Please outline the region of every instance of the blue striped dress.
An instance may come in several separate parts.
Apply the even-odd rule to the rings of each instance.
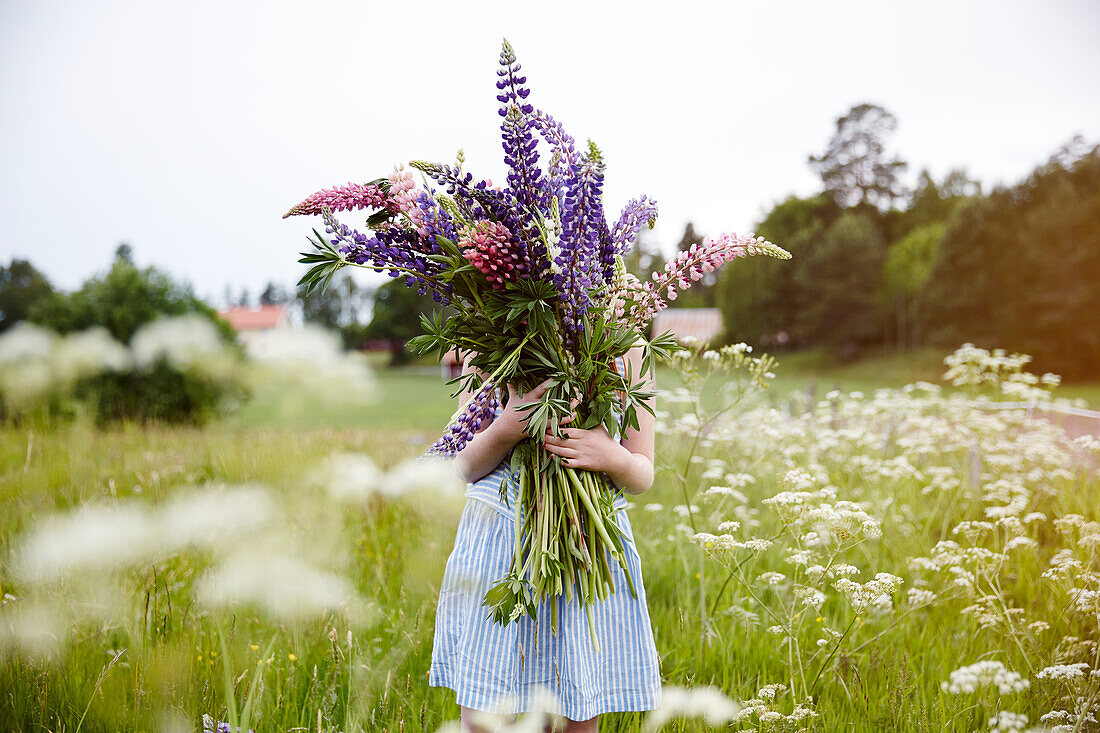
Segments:
[[[609,558],[615,592],[593,606],[600,653],[593,650],[587,617],[575,592],[572,601],[561,595],[558,601],[558,634],[552,634],[549,598],[539,603],[534,621],[526,614],[504,627],[493,621],[482,601],[486,590],[509,571],[513,556],[515,535],[515,483],[508,487],[508,507],[500,501],[499,488],[510,469],[508,455],[494,471],[466,487],[466,503],[458,525],[454,548],[446,563],[436,615],[429,685],[454,689],[459,706],[504,714],[539,711],[558,714],[574,721],[585,721],[600,713],[653,710],[661,703],[661,678],[639,558],[623,496],[616,499],[616,521],[623,530],[625,555],[638,595],[631,596],[622,568]]]

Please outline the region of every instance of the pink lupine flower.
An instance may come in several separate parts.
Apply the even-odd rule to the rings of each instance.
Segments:
[[[663,271],[652,273],[652,281],[644,284],[644,294],[640,297],[632,314],[632,321],[636,326],[646,323],[658,312],[668,307],[661,295],[670,301],[676,298],[679,290],[689,288],[693,282],[699,281],[707,273],[734,259],[757,254],[764,254],[781,259],[790,259],[790,253],[764,239],[753,235],[724,234],[714,238],[708,238],[701,244],[693,244],[688,250],[680,252],[674,259],[667,263]]]
[[[320,214],[325,207],[334,212],[347,210],[384,208],[388,204],[386,194],[375,184],[355,184],[350,182],[345,186],[338,186],[316,192],[289,210],[282,218],[298,215]]]
[[[408,214],[413,210],[418,210],[417,201],[420,193],[417,189],[411,172],[396,168],[388,177],[390,184],[389,197],[393,204],[394,210]]]
[[[511,240],[511,232],[500,223],[487,220],[480,220],[471,226],[461,229],[458,245],[463,248],[463,254],[478,270],[485,274],[491,286],[498,290],[503,289],[505,281],[513,281],[517,279],[517,266],[522,262],[516,247]]]
[[[638,278],[623,267],[621,270],[616,271],[612,289],[609,295],[609,303],[616,321],[621,321],[632,312],[634,305],[645,292],[643,284]]]

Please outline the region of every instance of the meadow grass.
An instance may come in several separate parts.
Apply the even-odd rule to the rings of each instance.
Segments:
[[[356,501],[336,501],[318,483],[316,472],[334,452],[367,456],[384,469],[417,455],[454,409],[437,375],[379,370],[375,406],[310,415],[301,395],[261,393],[239,413],[205,429],[126,425],[100,432],[81,422],[54,428],[12,427],[0,429],[0,590],[6,615],[51,596],[69,634],[45,656],[0,649],[0,719],[8,731],[196,730],[203,712],[226,721],[225,670],[234,678],[238,702],[254,680],[262,649],[275,642],[259,696],[258,731],[432,731],[459,714],[451,691],[427,686],[436,598],[464,499],[458,495],[365,496]],[[768,610],[751,601],[753,592],[775,612],[782,595],[752,585],[764,571],[791,571],[777,554],[747,561],[737,578],[688,539],[692,532],[714,532],[717,519],[737,517],[763,535],[779,527],[760,502],[784,489],[781,466],[825,464],[842,498],[865,502],[882,523],[883,538],[854,545],[844,555],[848,562],[915,580],[905,563],[952,534],[957,521],[982,518],[983,498],[965,481],[973,472],[971,453],[953,447],[932,458],[912,460],[923,469],[936,462],[963,479],[956,489],[929,494],[915,475],[882,476],[883,467],[907,452],[894,445],[876,454],[842,426],[824,409],[806,432],[766,440],[778,415],[747,415],[742,436],[733,417],[721,436],[696,449],[689,433],[671,422],[658,441],[661,467],[654,488],[629,501],[665,685],[714,685],[733,698],[748,699],[764,684],[797,685],[795,668],[810,659],[808,677],[822,669],[810,730],[975,730],[997,706],[996,696],[949,697],[938,688],[952,670],[982,658],[1000,658],[1027,676],[1059,658],[1054,642],[1036,641],[1026,670],[1010,638],[962,613],[965,602],[947,600],[890,614],[857,614],[833,595],[801,628],[803,645],[815,639],[814,624],[851,625],[850,642],[827,659],[766,633]],[[263,485],[286,516],[275,539],[293,552],[312,546],[349,580],[367,605],[359,614],[337,609],[304,621],[285,621],[253,605],[212,611],[201,604],[193,585],[215,564],[216,549],[175,553],[100,575],[107,596],[90,593],[72,576],[47,591],[15,578],[10,570],[19,542],[45,518],[84,506],[163,506],[205,484]],[[907,370],[899,364],[818,372],[809,357],[774,384],[755,405],[781,404],[816,380],[818,400],[826,391],[901,386],[893,374],[932,373],[931,358]],[[1041,617],[1057,607],[1038,579],[1046,564],[1025,554],[1001,578],[1009,602]],[[740,513],[699,499],[712,482],[704,474],[712,463],[755,475]],[[1041,501],[1051,516],[1077,514],[1096,520],[1096,478],[1075,478]],[[1033,715],[1058,703],[1055,689],[1034,684],[1027,698],[1012,702]],[[630,713],[603,716],[603,731],[641,731],[645,717]],[[665,730],[706,730],[700,721],[676,721]],[[686,504],[705,505],[688,523]],[[229,659],[220,650],[219,633],[227,638]],[[1043,529],[1044,540],[1054,544],[1054,530]]]

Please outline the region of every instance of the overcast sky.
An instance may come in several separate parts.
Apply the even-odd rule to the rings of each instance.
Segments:
[[[749,231],[768,207],[792,193],[811,194],[818,183],[805,158],[823,149],[839,115],[858,102],[879,103],[900,121],[891,147],[910,163],[907,183],[925,166],[938,178],[960,165],[986,185],[1016,182],[1076,133],[1100,142],[1100,1],[848,2],[457,2],[159,2],[0,0],[0,261],[25,256],[67,290],[106,268],[119,241],[131,242],[139,265],[154,264],[192,282],[200,294],[219,302],[227,282],[257,294],[268,279],[292,285],[303,271],[296,259],[312,220],[279,218],[287,208],[320,187],[376,178],[408,159],[450,161],[460,146],[473,173],[503,181],[494,81],[501,36],[512,41],[533,90],[529,101],[554,115],[577,139],[593,138],[608,162],[604,201],[611,219],[633,195],[647,193],[660,204],[657,240],[671,245],[690,219],[700,232]]]

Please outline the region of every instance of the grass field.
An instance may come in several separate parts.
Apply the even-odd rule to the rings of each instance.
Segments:
[[[1014,414],[988,416],[935,396],[894,394],[871,401],[871,390],[938,376],[941,356],[824,369],[809,356],[782,361],[773,387],[713,421],[707,416],[737,396],[714,386],[738,381],[720,372],[699,383],[704,403],[663,403],[657,483],[630,508],[665,685],[714,686],[749,710],[738,728],[750,730],[984,730],[999,712],[1025,713],[1033,726],[1047,711],[1095,709],[1100,680],[1039,676],[1050,665],[1081,663],[1097,668],[1097,601],[1074,591],[1096,591],[1100,515],[1095,450]],[[253,728],[258,731],[432,731],[458,715],[453,692],[426,686],[436,597],[463,500],[460,488],[447,492],[409,485],[382,492],[363,456],[385,470],[417,455],[453,410],[437,375],[378,372],[374,404],[310,415],[300,394],[263,392],[239,413],[205,429],[129,427],[97,432],[82,424],[46,429],[8,427],[0,431],[0,620],[0,716],[6,731],[197,730],[203,712],[226,721],[231,689],[238,707],[262,672]],[[254,576],[287,587],[288,598],[273,595],[265,580],[242,600],[204,591],[204,579],[222,577],[246,556]],[[767,409],[814,385],[817,400],[833,387],[869,394],[786,411]],[[603,719],[603,731],[641,731],[645,716],[617,713]],[[194,527],[185,540],[165,535],[164,517],[184,517]],[[941,691],[957,670],[979,662],[1004,668],[960,672],[963,692]],[[1030,685],[1002,695],[988,685],[997,673],[1002,683],[1016,673]],[[351,592],[321,609],[296,605],[334,589]],[[664,730],[706,730],[701,720],[671,722]],[[97,509],[83,522],[63,519],[80,506]]]

